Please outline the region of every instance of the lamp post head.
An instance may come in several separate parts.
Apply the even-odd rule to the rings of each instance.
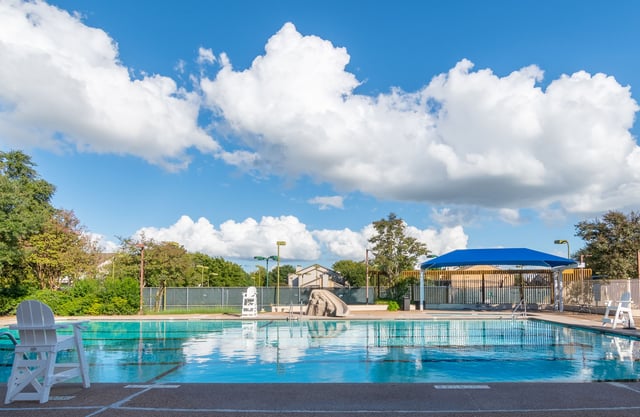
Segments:
[[[277,261],[278,260],[278,256],[274,255],[272,255],[270,256],[266,259],[271,260]]]
[[[554,240],[554,244],[566,244],[569,242],[566,240]]]
[[[257,260],[265,260],[268,258],[261,256],[254,256],[254,259]]]
[[[278,241],[276,242],[277,246],[284,246],[286,245],[286,241]]]

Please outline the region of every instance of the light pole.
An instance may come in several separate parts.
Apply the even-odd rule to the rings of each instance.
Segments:
[[[267,257],[261,256],[254,256],[254,260],[264,261],[266,262],[265,275],[265,280],[266,282],[265,287],[268,288],[269,284],[269,270],[268,266],[269,264],[269,260],[275,260],[278,258],[274,255],[272,255]],[[265,290],[263,288],[261,291],[261,304],[262,306],[261,311],[264,312],[263,294]]]
[[[570,259],[571,259],[570,254],[570,246],[568,241],[566,240],[554,240],[554,244],[566,244],[567,246],[567,258]]]
[[[370,251],[369,249],[365,249],[365,255],[366,275],[366,303],[368,306],[369,302],[369,260],[368,256]]]
[[[145,247],[144,244],[140,243],[135,246],[141,249],[140,271],[139,286],[140,295],[139,293],[139,314],[143,314],[143,299],[144,277],[144,251]]]
[[[268,287],[269,285],[269,278],[268,280],[269,275],[269,271],[268,267],[269,263],[269,260],[277,260],[277,257],[274,255],[272,255],[267,257],[261,256],[254,256],[254,260],[266,261],[266,277],[265,282],[266,280],[266,285],[264,286]]]
[[[207,269],[207,270],[210,269],[206,266],[202,265],[199,265],[195,266],[201,270],[201,287],[204,287],[204,270]]]
[[[278,241],[276,242],[277,248],[277,278],[276,299],[276,305],[279,306],[280,302],[279,294],[280,280],[280,246],[285,246],[287,242],[283,241]]]

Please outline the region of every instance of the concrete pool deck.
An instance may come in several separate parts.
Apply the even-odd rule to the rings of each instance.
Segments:
[[[33,416],[70,417],[89,416],[112,417],[186,417],[205,416],[238,417],[242,416],[261,417],[289,416],[294,417],[330,416],[341,417],[383,416],[400,417],[447,417],[466,416],[488,417],[511,416],[543,417],[640,416],[640,382],[596,382],[592,383],[518,383],[452,384],[416,383],[398,384],[125,384],[94,384],[88,389],[83,389],[80,384],[62,384],[53,386],[49,403],[19,402],[0,406],[0,416],[22,417]],[[493,311],[489,312],[428,310],[424,311],[354,311],[347,319],[395,319],[500,318],[511,319],[511,311]],[[602,331],[601,315],[561,312],[530,312],[530,317]],[[239,319],[232,315],[202,315],[100,317],[89,317],[90,320],[156,319],[169,320]],[[289,319],[288,313],[263,313],[257,319]],[[640,336],[637,329],[614,329],[615,333]],[[15,322],[14,317],[0,319],[1,326]],[[3,382],[0,386],[0,397],[4,398],[6,386]]]

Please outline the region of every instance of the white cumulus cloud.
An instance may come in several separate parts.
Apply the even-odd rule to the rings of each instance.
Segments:
[[[276,241],[285,241],[286,245],[280,247],[282,261],[314,261],[320,258],[322,253],[333,259],[348,259],[356,261],[362,260],[370,238],[376,233],[371,223],[359,231],[353,231],[347,228],[338,230],[310,230],[294,216],[264,217],[258,222],[250,217],[241,222],[229,221],[223,223],[217,228],[204,218],[194,221],[188,216],[183,216],[174,224],[164,228],[148,227],[142,228],[133,235],[139,238],[143,236],[148,239],[177,242],[191,252],[200,252],[216,257],[243,259],[251,259],[255,256],[268,256],[275,255],[277,250]],[[468,237],[461,226],[421,230],[412,226],[406,226],[406,234],[424,243],[432,253],[441,254],[451,250],[466,247]]]
[[[338,208],[342,209],[343,207],[344,198],[341,196],[318,196],[308,200],[309,204],[314,204],[319,206],[320,210],[324,210],[328,209],[332,207],[334,208]]]
[[[104,31],[84,25],[79,17],[40,1],[28,2],[9,0],[0,2],[0,144],[24,148],[43,147],[51,149],[75,149],[88,152],[127,154],[134,155],[172,170],[184,168],[190,161],[188,150],[194,148],[204,152],[216,152],[219,145],[196,123],[200,107],[200,96],[178,88],[173,79],[159,75],[146,75],[138,79],[132,78],[130,70],[119,61],[117,44]]]
[[[345,70],[350,58],[346,50],[318,37],[301,35],[292,23],[288,23],[267,41],[264,55],[256,57],[251,66],[243,70],[234,70],[229,57],[224,56],[224,65],[213,79],[203,79],[201,83],[207,105],[222,116],[247,147],[240,158],[234,158],[232,153],[225,155],[227,162],[253,169],[268,169],[292,177],[310,176],[318,181],[332,183],[337,190],[363,192],[379,198],[462,206],[471,205],[494,209],[516,209],[527,207],[542,211],[554,204],[568,212],[587,213],[634,204],[640,196],[640,150],[630,132],[638,106],[628,87],[620,85],[612,76],[581,71],[551,80],[545,90],[540,85],[545,73],[537,66],[528,66],[501,77],[489,69],[474,70],[472,63],[464,58],[447,72],[436,76],[417,92],[404,92],[397,89],[374,97],[354,93],[360,83],[354,75]]]
[[[194,222],[189,216],[183,216],[174,224],[165,228],[149,227],[142,228],[133,235],[140,236],[158,241],[172,241],[181,244],[190,252],[201,252],[216,257],[251,259],[255,256],[268,256],[275,255],[277,250],[276,241],[284,241],[288,244],[280,247],[281,259],[313,260],[320,258],[320,249],[311,232],[295,216],[264,217],[258,222],[252,218],[248,218],[241,222],[230,220],[223,223],[217,228],[205,218],[201,218]]]

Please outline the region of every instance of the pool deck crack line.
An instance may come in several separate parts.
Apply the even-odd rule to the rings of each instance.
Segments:
[[[84,417],[90,417],[98,415],[109,410],[120,409],[122,405],[131,400],[153,389],[153,386],[150,385],[145,388],[126,397],[109,405],[101,407],[101,408],[90,414],[88,414]]]
[[[609,382],[608,384],[616,387],[625,389],[636,393],[640,393],[640,390],[632,387],[623,383],[617,382]]]

